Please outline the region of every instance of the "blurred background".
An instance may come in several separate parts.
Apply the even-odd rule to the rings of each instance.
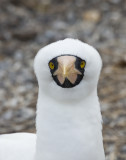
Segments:
[[[126,0],[91,0],[93,1],[85,0],[0,0],[0,134],[16,132],[35,132],[35,115],[38,86],[33,70],[33,60],[38,50],[42,47],[52,42],[68,37],[77,38],[95,47],[99,51],[103,61],[103,67],[98,87],[98,91],[101,103],[101,109],[103,117],[103,128],[104,144],[107,160],[126,160]]]

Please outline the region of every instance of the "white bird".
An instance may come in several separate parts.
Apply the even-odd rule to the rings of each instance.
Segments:
[[[37,77],[39,86],[39,90],[37,106],[37,113],[36,124],[37,134],[20,133],[3,135],[0,136],[0,160],[105,160],[103,145],[102,132],[102,119],[101,115],[99,102],[97,94],[97,86],[102,65],[102,62],[99,54],[94,48],[89,45],[78,40],[70,39],[66,39],[51,44],[45,47],[39,51],[35,59],[34,64],[35,73]]]

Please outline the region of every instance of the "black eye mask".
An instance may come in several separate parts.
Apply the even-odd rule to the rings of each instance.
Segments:
[[[49,65],[48,63],[50,70],[51,74],[53,78],[57,85],[58,85],[63,88],[70,88],[74,87],[80,83],[83,78],[86,64],[86,61],[76,56],[70,55],[60,55],[62,56],[58,56],[49,61]],[[69,81],[67,77],[66,77],[63,84],[62,85],[58,79],[57,75],[54,75],[55,71],[57,70],[59,66],[58,61],[57,59],[59,59],[57,58],[63,56],[71,56],[75,57],[75,63],[74,61],[75,66],[75,70],[76,69],[82,74],[77,74],[77,76],[76,80],[74,84],[71,83],[70,80]],[[50,67],[50,62],[53,63],[54,67],[52,70]],[[84,63],[84,67],[81,66],[82,61]]]

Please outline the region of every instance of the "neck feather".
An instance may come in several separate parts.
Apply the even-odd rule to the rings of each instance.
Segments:
[[[63,102],[56,101],[56,99],[50,99],[45,95],[39,92],[39,95],[37,107],[37,125],[36,123],[37,131],[37,149],[36,160],[42,160],[40,159],[49,160],[54,160],[51,158],[47,154],[47,152],[50,152],[50,156],[55,157],[54,159],[58,160],[58,158],[56,159],[57,153],[58,152],[62,156],[62,152],[65,153],[69,150],[69,148],[66,152],[60,151],[59,148],[66,147],[64,143],[65,141],[69,144],[70,143],[71,145],[74,138],[76,143],[79,141],[75,138],[82,135],[86,139],[91,139],[95,141],[97,135],[101,137],[101,128],[102,130],[101,121],[101,116],[99,103],[97,95],[97,91],[93,91],[91,95],[76,103],[74,102],[70,102],[72,103],[61,101]],[[94,135],[90,135],[89,133],[91,133],[94,132]],[[82,143],[82,145],[87,142],[85,141],[80,143]],[[102,137],[100,140],[102,141]],[[65,134],[68,133],[67,135]]]

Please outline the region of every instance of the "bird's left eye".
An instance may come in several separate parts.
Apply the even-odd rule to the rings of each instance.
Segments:
[[[84,68],[86,63],[84,62],[86,61],[81,61],[80,66],[82,70]]]
[[[53,70],[54,68],[54,63],[50,62],[49,65],[50,69]]]

